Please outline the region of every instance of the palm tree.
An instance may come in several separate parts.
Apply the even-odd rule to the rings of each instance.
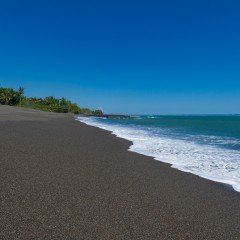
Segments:
[[[20,106],[22,103],[22,99],[24,92],[24,88],[20,86],[18,90],[19,97],[20,101]]]

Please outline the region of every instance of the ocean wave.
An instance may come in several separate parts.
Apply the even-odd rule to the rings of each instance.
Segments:
[[[133,146],[132,144],[128,150],[150,156],[157,160],[171,164],[171,166],[185,172],[189,172],[207,179],[231,185],[236,191],[240,192],[240,152],[236,150],[218,147],[210,144],[202,144],[192,141],[187,138],[183,139],[174,138],[174,136],[169,136],[166,134],[159,134],[159,132],[154,132],[150,129],[146,129],[132,126],[131,127],[118,124],[112,124],[101,121],[99,119],[93,118],[78,117],[77,120],[86,123],[86,124],[110,131],[118,137],[133,141]],[[217,139],[221,145],[221,143],[225,144],[226,140]]]

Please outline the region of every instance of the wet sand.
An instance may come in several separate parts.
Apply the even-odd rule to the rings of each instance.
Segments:
[[[135,239],[192,239],[240,239],[240,193],[233,191],[230,187],[201,178],[197,176],[174,169],[168,165],[139,154],[127,151],[132,142],[117,138],[106,131],[86,125],[74,120],[74,115],[47,113],[26,109],[4,106],[0,106],[0,239]]]

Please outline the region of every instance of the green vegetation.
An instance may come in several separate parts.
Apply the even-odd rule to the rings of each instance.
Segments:
[[[70,112],[70,113],[87,115],[102,116],[103,112],[100,110],[91,110],[87,108],[81,108],[76,104],[64,98],[59,99],[52,96],[51,96],[44,98],[38,98],[34,97],[30,98],[24,96],[24,88],[20,87],[19,87],[18,91],[11,88],[1,88],[0,86],[0,104],[5,105],[18,106],[41,110],[51,112],[66,113]]]

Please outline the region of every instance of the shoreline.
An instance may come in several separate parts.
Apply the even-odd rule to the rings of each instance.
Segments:
[[[138,146],[136,151],[134,147],[138,144],[133,140],[129,139],[125,136],[121,136],[121,134],[118,134],[118,129],[116,133],[116,131],[110,128],[107,124],[102,126],[102,124],[99,125],[97,122],[87,121],[85,121],[85,116],[83,119],[82,116],[79,116],[75,117],[75,120],[85,124],[89,126],[95,127],[95,128],[104,130],[110,133],[118,138],[126,140],[131,142],[131,144],[127,150],[144,156],[153,158],[155,161],[159,161],[162,163],[168,164],[170,167],[178,170],[182,172],[189,173],[207,180],[222,184],[227,187],[232,189],[234,191],[240,193],[240,189],[235,186],[236,184],[237,183],[229,180],[215,178],[207,175],[203,173],[195,173],[195,172],[182,167],[178,165],[162,159],[160,159],[156,156],[143,152],[141,152]],[[86,119],[91,119],[91,117],[86,117]]]
[[[9,107],[0,107],[0,129],[2,142],[0,150],[2,156],[0,160],[1,167],[0,172],[1,179],[0,188],[1,210],[0,236],[7,239],[12,239],[18,237],[28,239],[39,237],[51,239],[67,238],[79,239],[240,239],[240,228],[238,222],[240,218],[240,202],[239,193],[222,184],[207,180],[192,174],[180,171],[163,162],[157,161],[150,157],[129,151],[130,141],[117,137],[108,131],[84,124],[75,120],[74,116],[41,112],[32,110],[26,111]]]

